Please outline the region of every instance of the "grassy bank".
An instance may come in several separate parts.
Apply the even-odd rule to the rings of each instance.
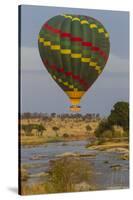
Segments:
[[[125,139],[119,138],[115,139],[117,138],[112,139],[114,138],[110,139],[104,138],[103,139],[99,139],[97,140],[93,143],[87,145],[86,147],[91,150],[107,151],[128,152],[129,150],[129,145],[128,138],[123,138]]]
[[[47,143],[60,142],[64,142],[78,140],[82,140],[87,139],[90,137],[88,136],[79,135],[75,136],[70,136],[66,138],[66,137],[59,136],[57,137],[55,136],[51,137],[41,136],[21,136],[21,137],[20,141],[22,146],[33,146],[42,145],[46,145]]]
[[[36,145],[34,146],[38,145],[41,145],[52,142],[57,142],[62,141],[62,138],[56,137],[52,137],[50,138],[42,136],[41,137],[35,136],[21,136],[21,141],[20,139],[21,145],[26,146],[31,146],[29,145],[33,146]]]

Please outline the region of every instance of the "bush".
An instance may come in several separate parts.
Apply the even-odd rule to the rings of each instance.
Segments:
[[[110,128],[110,125],[109,125],[107,120],[102,120],[104,121],[101,121],[98,127],[95,132],[96,137],[102,137],[104,131],[109,130],[110,130],[111,126]]]
[[[64,157],[66,158],[61,158],[51,163],[49,174],[49,182],[47,186],[47,189],[49,193],[56,192],[70,192],[75,191],[75,184],[85,181],[89,181],[92,175],[92,170],[88,162],[82,159],[76,158]]]
[[[128,131],[124,131],[123,133],[123,137],[129,137],[129,132]]]
[[[65,134],[64,132],[63,137],[68,138],[69,136],[66,132]]]
[[[108,138],[112,138],[113,136],[113,131],[109,130],[107,130],[103,132],[102,135],[104,137]]]
[[[87,131],[91,131],[92,129],[90,125],[87,125],[86,128]]]
[[[122,137],[123,137],[123,133],[119,131],[114,131],[113,133],[113,137],[117,137],[115,138],[119,137],[117,138]]]

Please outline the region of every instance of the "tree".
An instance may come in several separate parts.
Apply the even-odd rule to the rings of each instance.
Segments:
[[[128,131],[129,129],[129,103],[127,102],[118,102],[113,106],[113,110],[112,108],[111,113],[108,118],[108,123],[111,125],[117,125],[122,126],[125,131]]]
[[[86,129],[88,132],[92,130],[91,126],[89,124],[88,126],[87,124]]]
[[[110,114],[108,118],[101,121],[98,127],[95,132],[96,136],[99,137],[103,137],[109,135],[111,138],[111,132],[109,131],[112,131],[112,137],[116,137],[116,136],[121,134],[114,132],[113,127],[115,125],[121,126],[124,130],[126,134],[127,135],[128,135],[129,127],[129,103],[125,102],[117,102],[113,107],[113,109],[112,109]]]
[[[56,138],[57,136],[58,138],[58,133],[57,132],[59,129],[59,128],[55,126],[51,128],[56,132]]]
[[[51,113],[51,117],[53,118],[56,117],[56,113]]]
[[[37,128],[37,129],[40,134],[38,135],[42,136],[43,135],[43,131],[47,129],[41,124],[39,124]]]
[[[29,125],[22,125],[22,129],[23,129],[26,135],[27,136],[31,136],[32,129],[33,129],[32,125],[28,124]]]
[[[98,112],[96,115],[96,119],[99,120],[100,118],[100,114]]]

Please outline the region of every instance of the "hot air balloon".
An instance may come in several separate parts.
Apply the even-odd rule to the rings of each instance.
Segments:
[[[71,103],[70,110],[73,111],[79,111],[80,109],[79,103],[82,97],[88,89],[89,89],[99,76],[103,70],[107,61],[109,55],[110,45],[109,38],[109,34],[101,23],[97,20],[89,16],[77,15],[64,14],[62,15],[54,16],[46,22],[44,24],[39,32],[38,41],[39,52],[43,63],[47,70],[55,81],[62,89],[66,93],[69,98]]]

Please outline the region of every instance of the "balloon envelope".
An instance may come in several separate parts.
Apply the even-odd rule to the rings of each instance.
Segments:
[[[38,41],[38,45],[41,58],[45,66],[52,77],[56,82],[69,97],[72,105],[70,109],[74,111],[78,111],[81,109],[78,105],[81,98],[84,94],[91,86],[96,80],[103,70],[107,61],[109,55],[110,45],[109,39],[109,35],[104,26],[97,20],[89,16],[64,14],[53,17],[46,22],[42,27],[39,34]]]

